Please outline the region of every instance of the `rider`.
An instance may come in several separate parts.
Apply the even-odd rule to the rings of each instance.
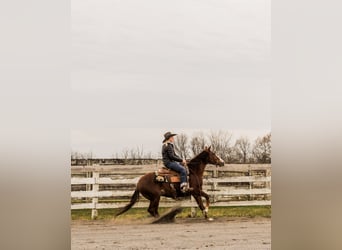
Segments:
[[[177,162],[182,162],[184,166],[186,163],[185,159],[182,159],[178,156],[176,154],[174,150],[174,136],[178,134],[173,134],[170,132],[168,132],[164,134],[164,137],[162,149],[162,157],[164,165],[169,169],[173,170],[180,173],[181,183],[180,187],[183,193],[187,192],[191,190],[188,185],[187,180],[187,172],[185,168]]]

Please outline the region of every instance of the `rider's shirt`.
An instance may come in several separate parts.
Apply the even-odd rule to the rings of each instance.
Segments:
[[[178,162],[182,162],[182,159],[177,155],[176,154],[174,150],[174,145],[172,143],[168,142],[168,143],[163,144],[162,149],[162,156],[163,162],[165,166],[170,162],[176,161]]]

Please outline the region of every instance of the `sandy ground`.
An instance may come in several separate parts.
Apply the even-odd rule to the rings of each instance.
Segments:
[[[176,219],[176,223],[166,224],[148,224],[149,221],[136,222],[97,221],[72,221],[71,228],[71,249],[165,249],[254,249],[271,249],[271,218],[220,218],[210,222],[206,221],[202,218],[190,218],[188,219]]]

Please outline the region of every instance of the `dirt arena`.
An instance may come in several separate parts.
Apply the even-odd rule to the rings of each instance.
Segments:
[[[271,218],[224,218],[216,219],[212,222],[206,221],[202,218],[190,218],[188,219],[176,219],[176,223],[166,224],[150,224],[146,221],[141,222],[105,221],[72,221],[71,228],[71,249],[75,250],[84,249],[184,249],[237,249],[241,250],[248,249],[271,249]]]

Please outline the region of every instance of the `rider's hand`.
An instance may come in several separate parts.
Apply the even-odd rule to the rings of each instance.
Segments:
[[[185,167],[186,164],[186,160],[184,158],[182,162]]]

